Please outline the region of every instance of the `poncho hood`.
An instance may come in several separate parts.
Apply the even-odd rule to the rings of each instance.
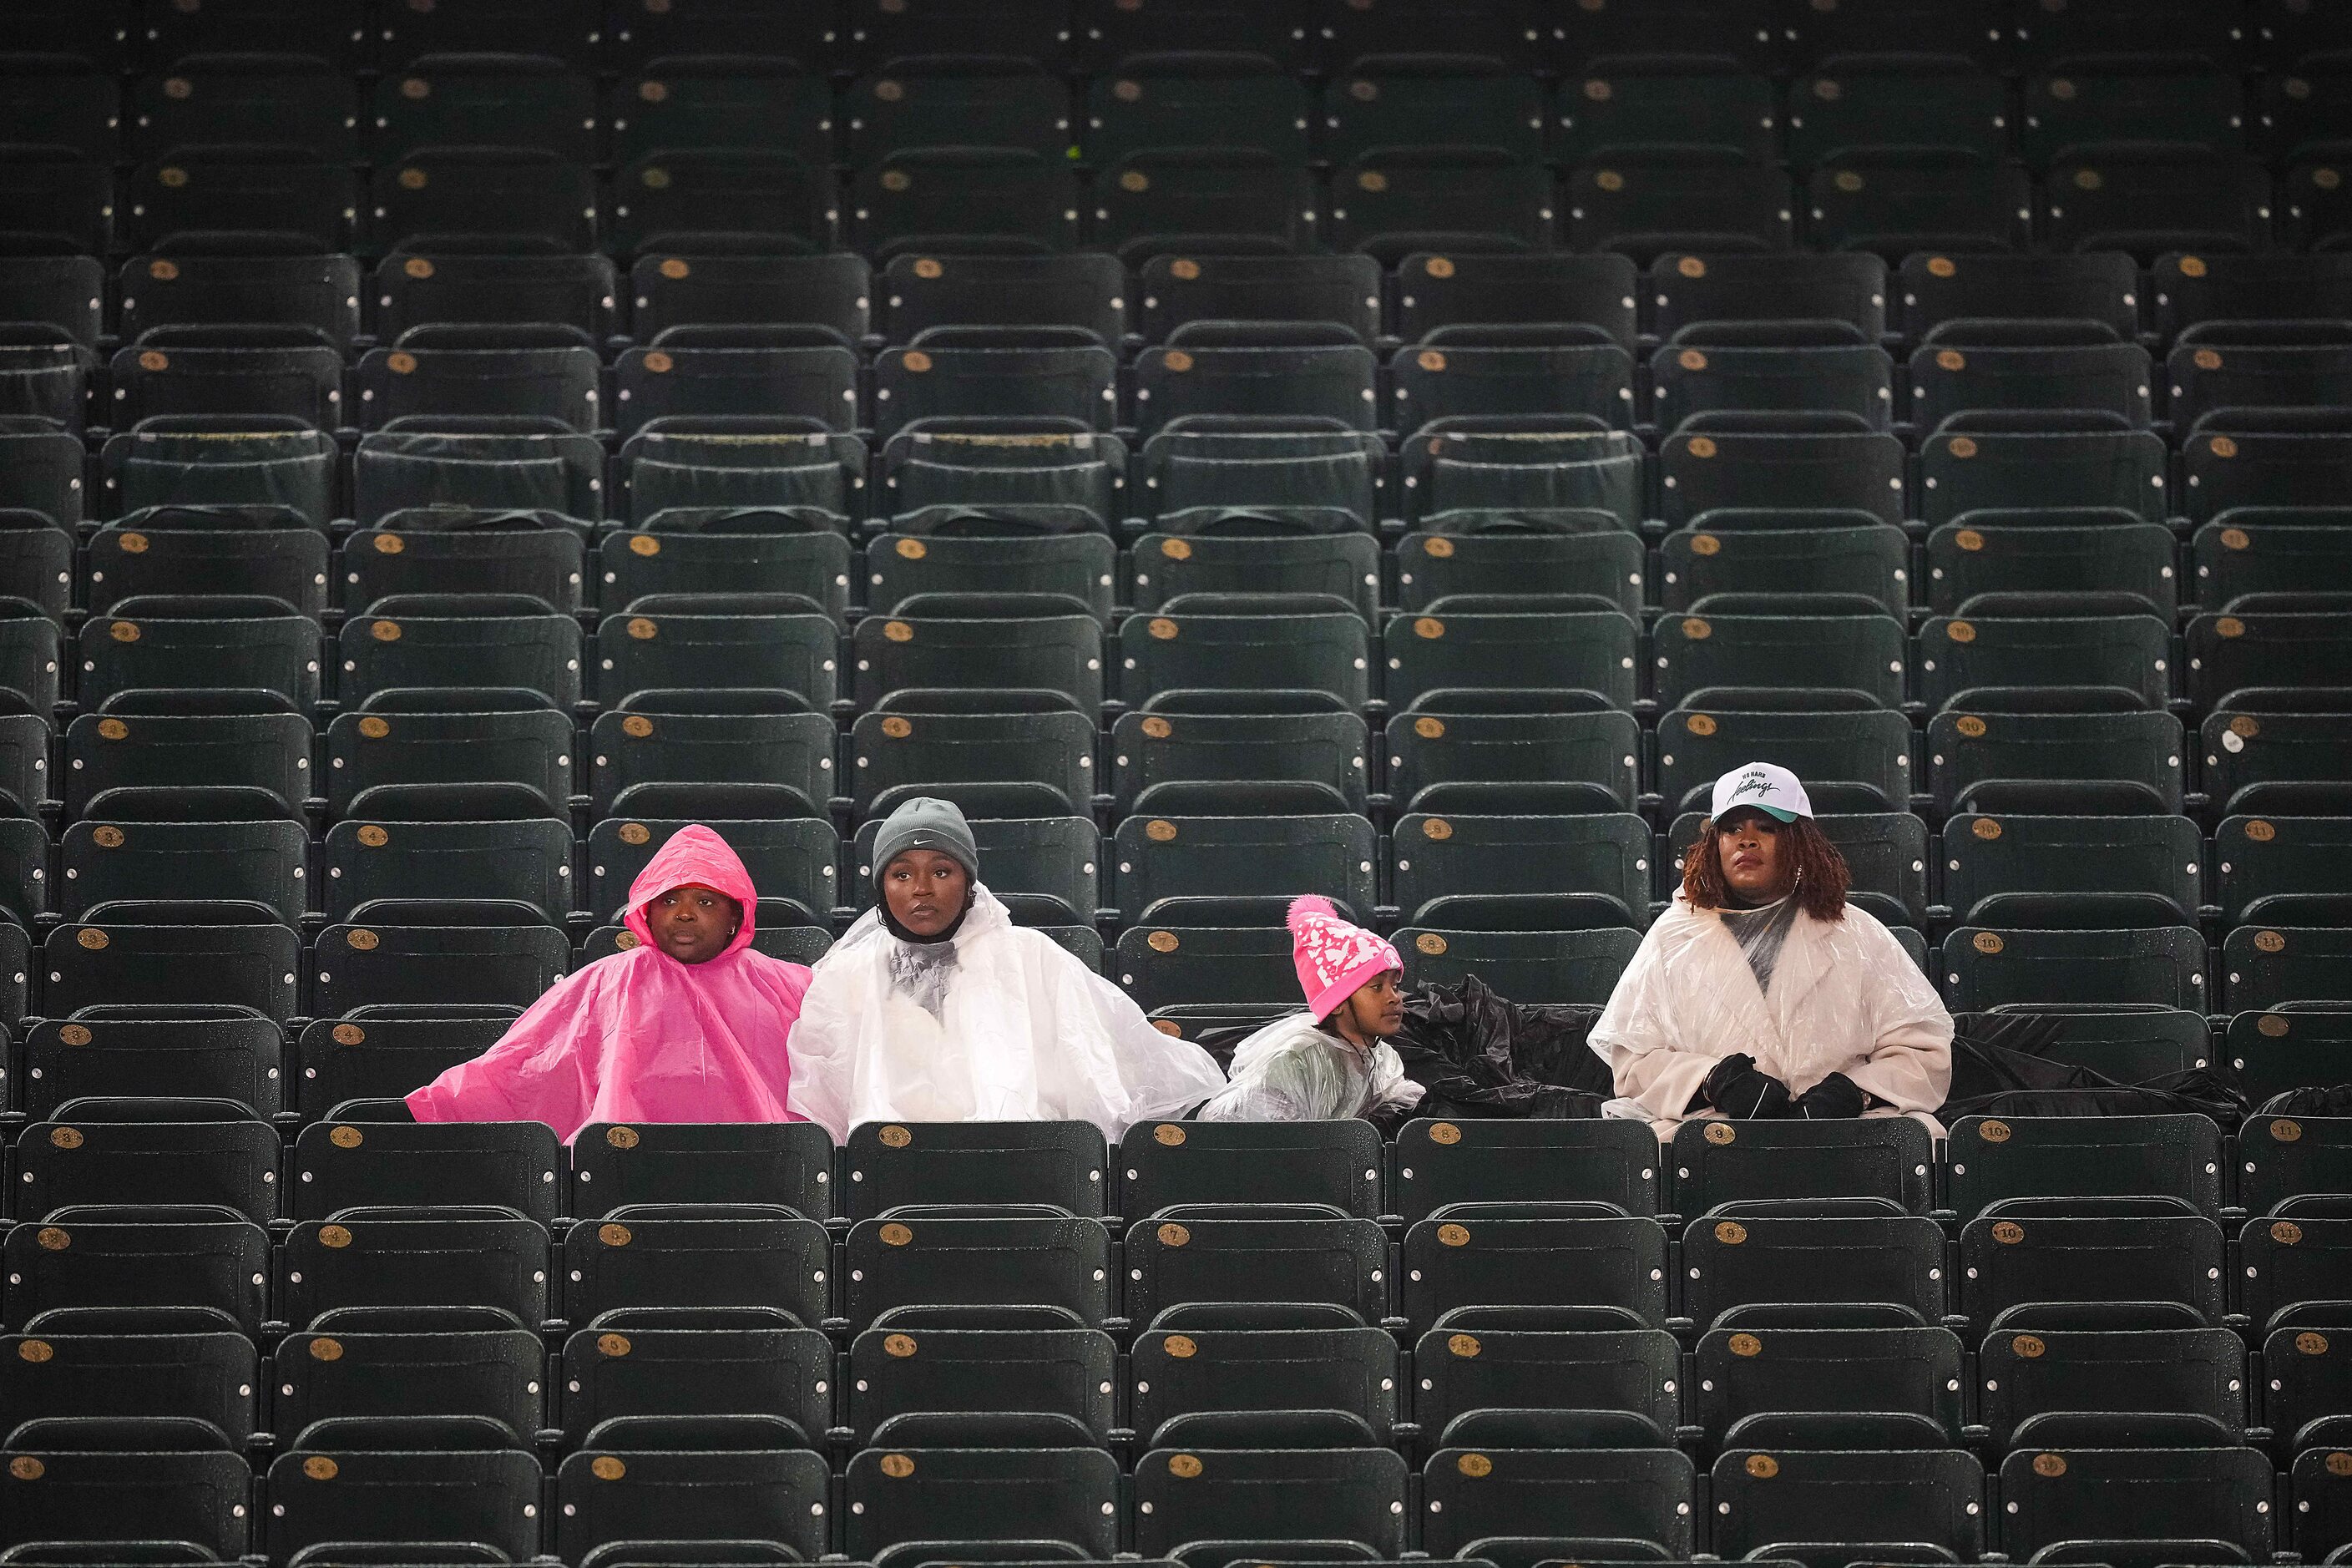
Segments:
[[[756,890],[747,868],[731,847],[713,829],[697,823],[679,829],[656,854],[632,883],[623,924],[646,946],[659,951],[653,942],[646,910],[650,901],[671,889],[690,884],[709,887],[731,898],[742,906],[742,921],[732,942],[706,963],[719,963],[749,946],[755,933]],[[666,963],[678,963],[663,954]]]

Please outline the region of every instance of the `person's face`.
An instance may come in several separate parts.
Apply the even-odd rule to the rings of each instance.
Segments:
[[[1749,807],[1733,811],[1717,824],[1717,851],[1723,878],[1730,889],[1749,900],[1769,901],[1786,890],[1785,848],[1787,826],[1759,810]]]
[[[657,895],[646,907],[647,926],[657,947],[669,956],[686,964],[698,964],[717,956],[730,944],[741,923],[742,907],[737,900],[709,887],[689,883]]]
[[[1403,996],[1399,972],[1390,971],[1360,987],[1340,1005],[1342,1032],[1367,1042],[1389,1038],[1401,1032],[1403,1021]]]
[[[882,876],[883,893],[891,915],[902,926],[922,937],[935,936],[948,928],[964,911],[971,880],[963,867],[951,857],[935,850],[918,848],[902,852],[888,864]]]

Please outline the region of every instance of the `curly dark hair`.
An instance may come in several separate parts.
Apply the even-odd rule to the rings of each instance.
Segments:
[[[1800,817],[1785,825],[1767,816],[1766,821],[1782,840],[1781,854],[1793,861],[1796,878],[1793,890],[1802,912],[1817,920],[1832,922],[1843,920],[1851,872],[1843,855],[1811,818]],[[1711,816],[1702,823],[1700,837],[1685,854],[1683,889],[1695,909],[1717,910],[1728,905],[1727,890],[1720,866],[1717,823]]]

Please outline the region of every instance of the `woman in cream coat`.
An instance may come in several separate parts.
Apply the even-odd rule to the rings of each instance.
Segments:
[[[1941,1134],[1932,1115],[1949,1091],[1952,1022],[1933,987],[1891,933],[1866,911],[1846,905],[1847,867],[1818,826],[1801,783],[1784,768],[1751,763],[1717,781],[1710,818],[1686,858],[1684,889],[1651,928],[1589,1038],[1612,1070],[1615,1094],[1603,1114],[1651,1121],[1664,1142],[1689,1117],[1825,1119],[1914,1115]]]

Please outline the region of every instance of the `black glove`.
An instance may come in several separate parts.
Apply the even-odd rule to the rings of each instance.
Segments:
[[[1741,1052],[1720,1058],[1703,1083],[1697,1100],[1729,1117],[1746,1119],[1779,1118],[1789,1114],[1790,1098],[1785,1083],[1757,1069],[1753,1057]]]
[[[1867,1096],[1852,1079],[1841,1073],[1832,1072],[1793,1100],[1791,1106],[1792,1115],[1810,1120],[1853,1119],[1860,1116],[1867,1105]]]

